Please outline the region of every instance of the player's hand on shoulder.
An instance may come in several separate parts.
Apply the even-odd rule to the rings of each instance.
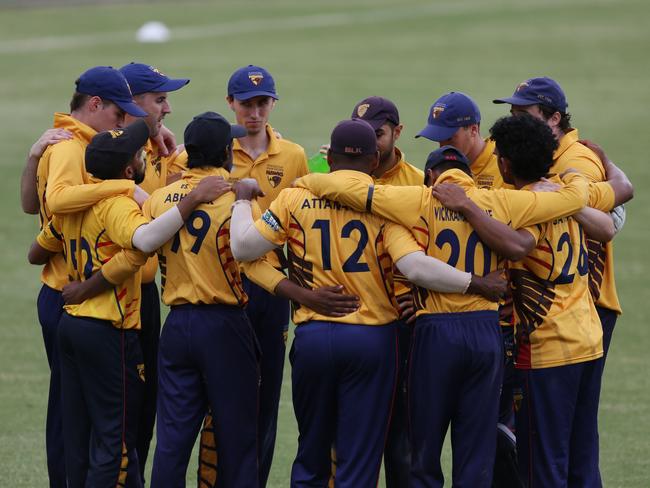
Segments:
[[[232,184],[219,176],[207,176],[201,180],[198,184],[192,191],[200,201],[205,203],[213,201],[222,195],[232,190]]]
[[[449,183],[443,183],[432,187],[432,195],[442,203],[446,207],[455,211],[462,211],[469,200],[463,188],[455,184]]]
[[[320,154],[327,155],[328,152],[330,148],[330,144],[322,144],[319,150]]]
[[[482,277],[475,275],[473,275],[469,286],[466,292],[468,294],[478,294],[490,301],[497,302],[503,297],[507,289],[507,280],[505,279],[504,270],[500,269]]]
[[[532,185],[530,189],[536,192],[552,192],[561,189],[561,185],[556,183],[552,182],[546,178],[541,178],[540,180]]]
[[[149,195],[147,192],[137,185],[135,185],[134,194],[133,193],[133,198],[139,206],[141,209],[144,204],[144,202],[148,199]]]
[[[359,298],[355,296],[344,294],[344,286],[338,285],[336,286],[328,286],[317,288],[313,290],[308,290],[308,296],[305,305],[310,309],[322,315],[336,317],[341,317],[356,312],[359,308]]]
[[[72,139],[72,134],[64,129],[56,128],[46,130],[32,146],[29,153],[29,158],[40,158],[48,146],[55,144],[64,140]]]
[[[235,192],[237,200],[251,200],[258,197],[261,197],[265,195],[261,189],[258,182],[253,178],[244,178],[234,183],[233,188]]]
[[[412,293],[404,293],[404,294],[397,296],[396,300],[398,304],[400,313],[400,319],[404,321],[408,324],[410,324],[414,322],[416,318],[415,311],[416,313],[414,297]]]
[[[596,154],[599,158],[604,165],[609,159],[601,146],[594,142],[586,139],[582,139],[578,142],[585,146]]]

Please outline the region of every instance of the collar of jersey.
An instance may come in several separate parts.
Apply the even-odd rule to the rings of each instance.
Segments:
[[[54,121],[53,128],[61,128],[71,132],[76,139],[80,139],[88,144],[97,133],[94,129],[71,116],[70,114],[56,112],[54,115]]]
[[[397,157],[397,161],[395,165],[384,173],[381,177],[376,179],[379,180],[388,179],[396,174],[400,171],[402,166],[405,162],[403,153],[396,146],[394,149]]]
[[[567,151],[572,145],[578,142],[579,138],[578,129],[572,129],[563,136],[559,142],[559,146],[554,155],[554,162],[561,157],[563,153]]]
[[[565,186],[565,184],[558,174],[552,173],[546,177],[550,182],[561,185],[561,186]],[[534,191],[532,187],[536,182],[535,183],[531,183],[521,188],[521,190],[525,190]]]
[[[228,171],[221,167],[213,167],[207,166],[205,167],[201,167],[191,168],[183,172],[182,178],[190,180],[197,179],[201,179],[208,176],[219,176],[227,180],[231,177]]]
[[[491,138],[485,138],[485,145],[482,151],[478,156],[475,161],[471,163],[471,167],[472,173],[476,175],[481,173],[488,165],[491,161],[494,155],[495,143]]]
[[[276,154],[280,152],[280,145],[275,133],[271,125],[267,123],[265,128],[267,135],[269,139],[269,143],[266,152],[261,154],[258,160],[262,159],[263,155],[271,156]],[[242,147],[238,139],[234,139],[233,144],[233,151],[241,151],[245,153],[245,151]]]
[[[451,183],[456,184],[462,187],[466,188],[475,186],[474,180],[462,170],[453,168],[446,171],[441,174],[435,184],[447,183]]]

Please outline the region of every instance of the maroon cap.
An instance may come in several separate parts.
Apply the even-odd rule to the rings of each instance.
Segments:
[[[387,99],[382,97],[373,96],[365,99],[358,103],[354,108],[351,117],[353,119],[361,119],[366,121],[372,126],[375,131],[387,122],[392,122],[395,126],[399,125],[399,114],[397,108],[394,103]]]
[[[330,143],[330,150],[334,153],[344,155],[353,156],[369,155],[377,153],[377,140],[374,129],[368,122],[360,119],[352,119],[339,122],[332,132]]]

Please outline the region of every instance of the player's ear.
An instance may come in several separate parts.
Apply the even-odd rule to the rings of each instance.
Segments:
[[[403,126],[402,124],[398,124],[393,130],[393,137],[394,141],[397,141],[399,138],[401,134],[402,128],[403,130]]]
[[[234,98],[231,96],[229,95],[225,97],[225,99],[229,106],[232,111],[234,111]]]
[[[88,100],[86,105],[90,112],[95,112],[99,110],[103,105],[102,99],[97,96],[93,96],[88,99]]]

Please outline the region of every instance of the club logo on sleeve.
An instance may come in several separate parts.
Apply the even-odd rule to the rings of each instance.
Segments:
[[[269,182],[272,187],[275,188],[281,183],[284,173],[284,168],[281,166],[269,165],[266,169],[266,175]]]
[[[432,117],[433,119],[437,119],[440,115],[445,110],[445,106],[439,105],[437,105],[433,107],[432,112]]]
[[[248,72],[248,77],[253,84],[253,85],[258,86],[262,81],[264,77],[262,73],[260,72]]]
[[[272,212],[271,213],[268,209],[261,217],[262,221],[266,223],[273,231],[279,231],[280,227],[280,226]]]
[[[363,118],[370,106],[369,104],[361,104],[357,109],[357,115],[359,118]]]

